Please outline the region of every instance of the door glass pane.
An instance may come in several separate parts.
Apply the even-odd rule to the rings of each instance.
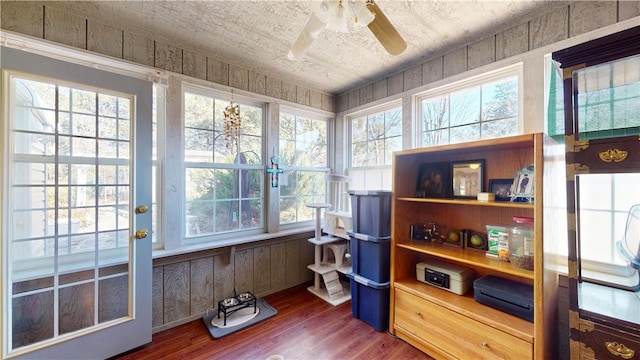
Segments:
[[[594,139],[627,136],[640,134],[640,54],[626,58],[589,67],[575,71],[573,75],[576,86],[573,100],[577,103],[577,116],[579,139]]]
[[[8,295],[10,300],[10,344],[15,349],[90,328],[105,321],[129,316],[132,312],[129,306],[129,262],[131,203],[131,177],[130,170],[133,97],[60,85],[50,82],[13,76],[10,82],[11,105],[9,124],[10,130],[6,140],[11,144],[8,215],[8,260],[11,264],[8,278],[11,288]]]
[[[628,213],[632,206],[640,203],[640,193],[634,190],[640,180],[640,173],[621,173],[617,174],[586,174],[578,175],[576,180],[577,192],[578,237],[580,242],[580,253],[582,277],[589,281],[605,282],[618,287],[628,288],[638,284],[638,276],[618,250],[616,243],[623,240]]]

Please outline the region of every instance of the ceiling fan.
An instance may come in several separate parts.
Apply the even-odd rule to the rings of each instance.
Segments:
[[[357,29],[367,26],[390,55],[399,55],[407,48],[406,42],[376,4],[371,0],[323,0],[317,4],[311,17],[287,55],[290,60],[300,60],[304,56],[321,31],[325,29],[343,32],[347,32],[350,28]]]

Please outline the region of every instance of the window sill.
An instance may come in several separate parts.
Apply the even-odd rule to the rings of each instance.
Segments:
[[[152,255],[154,260],[173,256],[182,255],[196,252],[210,250],[239,245],[266,240],[281,238],[294,235],[303,234],[308,232],[312,233],[315,229],[314,225],[292,229],[282,230],[275,233],[267,233],[220,240],[213,242],[206,242],[195,244],[184,245],[173,249],[161,249],[153,250]]]

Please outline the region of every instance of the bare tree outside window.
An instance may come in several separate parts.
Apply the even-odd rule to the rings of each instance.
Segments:
[[[422,146],[433,146],[513,135],[518,133],[518,78],[514,76],[507,78],[477,86],[473,86],[449,93],[423,98],[420,102],[420,109],[422,132]]]

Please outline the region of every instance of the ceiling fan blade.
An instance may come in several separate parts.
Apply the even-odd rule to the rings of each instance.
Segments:
[[[303,58],[309,48],[314,41],[322,30],[326,28],[327,25],[323,22],[313,13],[308,22],[293,45],[287,56],[291,60],[298,60]]]
[[[372,1],[367,1],[367,7],[375,16],[372,22],[368,26],[370,30],[387,51],[390,55],[399,55],[406,49],[407,45],[405,41],[395,28],[386,17],[378,6]]]

